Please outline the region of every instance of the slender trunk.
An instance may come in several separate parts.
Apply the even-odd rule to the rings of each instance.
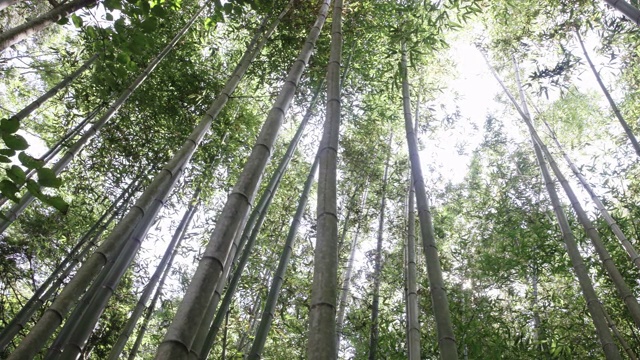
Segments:
[[[361,221],[359,221],[351,243],[350,253],[344,277],[340,291],[339,307],[337,312],[336,327],[336,353],[337,351],[339,354],[341,338],[343,334],[343,326],[352,277],[353,268],[358,241],[361,228]],[[365,186],[361,202],[361,208],[363,212],[366,210],[366,202],[368,194],[368,188]]]
[[[340,251],[343,247],[347,232],[348,232],[350,216],[351,216],[351,210],[352,209],[348,208],[349,204],[348,201],[346,205],[347,209],[347,212],[343,221],[343,226],[338,246],[338,250]]]
[[[381,195],[381,203],[380,208],[376,250],[374,262],[374,284],[372,305],[371,318],[371,326],[369,346],[369,360],[375,360],[377,357],[377,352],[379,332],[379,297],[382,267],[382,247],[384,236],[384,227],[386,204],[386,191],[388,176],[388,172],[391,154],[391,150],[393,138],[393,133],[391,133],[389,138],[388,147],[388,152],[384,171]]]
[[[250,311],[250,321],[248,329],[241,334],[236,343],[236,351],[244,356],[245,349],[248,344],[247,339],[249,335],[254,333],[257,322],[258,317],[262,304],[262,297],[261,291],[257,291],[256,297],[253,303],[253,305]],[[270,280],[267,278],[262,281],[267,282]],[[242,357],[246,359],[246,356]]]
[[[310,190],[313,183],[318,164],[318,155],[316,157],[307,178],[293,219],[286,239],[283,251],[281,254],[278,266],[274,274],[269,292],[258,328],[251,348],[248,357],[250,359],[260,359],[274,315],[275,309],[282,284],[284,279],[291,254],[293,250],[293,246],[301,220],[305,210]]]
[[[81,268],[76,275],[54,302],[9,359],[17,359],[32,358],[46,342],[61,322],[78,295],[84,291],[94,277],[116,252],[120,244],[126,241],[136,225],[156,196],[155,194],[168,193],[176,183],[184,166],[188,163],[195,150],[237,86],[252,61],[275,28],[276,22],[268,29],[264,37],[258,42],[260,30],[248,48],[236,69],[227,82],[221,93],[216,99],[181,148],[155,178],[128,213],[118,224],[114,230],[98,250]],[[196,20],[197,13],[177,37],[178,39],[185,32],[187,27]],[[178,41],[174,38],[167,48],[171,47]],[[206,9],[206,4],[199,11]]]
[[[609,331],[603,310],[598,299],[594,289],[587,269],[582,258],[576,241],[564,212],[553,181],[546,166],[539,144],[535,139],[531,126],[530,131],[532,137],[532,141],[537,160],[557,219],[561,230],[563,240],[580,286],[595,328],[601,345],[607,359],[621,359],[619,351]],[[511,94],[506,87],[487,59],[485,54],[481,51],[490,70],[522,117],[528,119],[516,100]]]
[[[225,324],[224,326],[225,328],[223,336],[222,350],[221,359],[224,360],[226,359],[227,335],[228,337],[228,326],[229,310],[226,314],[225,319]]]
[[[171,271],[172,265],[176,255],[177,255],[179,248],[179,244],[176,244],[171,256],[165,267],[162,275],[150,304],[147,308],[136,338],[134,343],[129,353],[128,360],[133,360],[135,359],[147,329],[157,302],[159,299],[163,289],[166,280]],[[186,236],[186,229],[191,219],[190,217],[181,234],[181,240]],[[195,208],[193,213],[188,216],[192,217],[195,212]],[[188,210],[185,214],[187,217]],[[180,229],[176,229],[176,233]]]
[[[148,77],[157,66],[182,38],[208,5],[210,0],[202,6],[158,55],[149,63],[145,69],[133,82],[128,88],[123,91],[107,110],[94,124],[91,128],[87,131],[69,148],[65,154],[51,169],[58,175],[65,170],[72,160],[85,146],[89,141],[116,113],[128,99],[131,95]],[[5,214],[6,220],[0,221],[0,233],[4,232],[8,227],[27,207],[34,200],[34,196],[28,192]],[[205,115],[205,120],[210,116]],[[210,123],[210,120],[204,122]]]
[[[2,10],[19,2],[23,0],[0,0],[0,10]]]
[[[637,25],[640,26],[640,10],[634,6],[630,4],[623,0],[605,0],[605,2],[623,14],[629,19]]]
[[[284,116],[289,108],[300,79],[310,57],[325,17],[320,16],[310,33],[299,57],[294,63],[280,92],[261,130],[256,143],[232,192],[229,196],[192,280],[163,341],[158,348],[156,359],[186,359],[201,322],[201,315],[211,301],[216,286],[221,277],[234,237],[247,214],[278,135]],[[194,327],[194,322],[199,325]]]
[[[587,51],[581,36],[577,29],[575,32],[580,46],[586,59],[588,64],[609,104],[616,117],[620,123],[627,136],[631,142],[634,149],[637,155],[640,156],[640,145],[637,140],[631,129],[626,121],[623,117],[618,107],[612,97],[610,93],[604,84],[589,55]]]
[[[183,216],[181,221],[175,230],[172,238],[164,254],[153,275],[147,283],[143,292],[127,322],[116,342],[111,349],[108,360],[117,360],[124,349],[129,338],[133,332],[135,327],[145,308],[147,302],[160,279],[167,272],[166,269],[170,269],[173,260],[182,241],[185,236],[191,221],[197,209],[201,188],[199,187],[194,193],[186,211]]]
[[[522,110],[514,100],[511,100],[517,108],[533,137],[547,159],[549,164],[564,190],[580,222],[591,241],[604,267],[615,286],[620,296],[626,305],[636,326],[640,327],[640,305],[623,278],[621,274],[615,265],[598,232],[591,222],[570,185],[559,168],[553,157],[533,126],[531,120],[528,110]]]
[[[556,135],[547,122],[543,120],[544,123],[550,132],[551,136],[574,174],[588,193],[612,231],[619,240],[621,245],[626,251],[633,263],[640,269],[640,257],[631,242],[627,238],[622,231],[615,220],[610,214],[600,199],[576,166],[569,157],[558,140]]]
[[[285,154],[281,160],[276,170],[272,176],[253,213],[244,229],[238,250],[242,252],[242,256],[238,259],[236,269],[232,278],[227,288],[223,301],[210,329],[207,328],[208,333],[206,337],[211,345],[202,348],[199,353],[201,359],[206,358],[205,354],[209,352],[212,345],[222,324],[224,314],[226,313],[231,303],[244,268],[247,263],[253,247],[266,216],[268,209],[279,186],[281,180],[302,136],[313,111],[314,106],[322,85],[321,83],[316,90],[314,98],[308,109],[306,116],[302,120],[294,137],[290,143]],[[235,261],[230,264],[233,268]]]
[[[622,335],[618,330],[615,323],[601,303],[603,313],[604,313],[608,326],[616,337],[626,353],[629,357],[630,360],[638,360],[636,355]]]
[[[407,64],[406,44],[402,42],[402,60],[401,64],[403,104],[406,134],[410,157],[411,168],[416,196],[417,204],[426,262],[437,332],[440,355],[443,360],[458,359],[455,339],[449,310],[448,301],[445,288],[433,229],[432,220],[427,197],[421,168],[416,137],[411,119],[411,108]]]
[[[327,71],[327,94],[326,115],[319,153],[319,165],[317,207],[317,230],[316,245],[314,257],[314,270],[309,317],[309,330],[307,344],[307,358],[311,360],[320,359],[324,360],[337,358],[336,340],[336,316],[338,236],[337,231],[336,185],[337,179],[337,152],[338,148],[341,105],[340,71],[342,47],[342,0],[334,0],[331,35],[330,55]]]
[[[419,319],[417,284],[417,276],[415,246],[415,192],[413,186],[413,179],[411,178],[409,187],[408,208],[408,219],[407,252],[407,292],[406,296],[407,306],[408,358],[410,360],[420,360],[420,336],[421,338]]]
[[[122,210],[134,194],[137,187],[138,181],[133,181],[120,195],[91,228],[87,231],[70,252],[68,256],[63,260],[53,272],[37,290],[19,312],[3,330],[0,334],[0,353],[4,350],[22,328],[26,327],[26,323],[33,315],[59,288],[62,283],[73,270],[77,264],[85,257],[92,248],[96,246],[96,242],[105,230]],[[125,198],[119,206],[116,205]],[[108,216],[110,218],[104,223],[103,223]]]
[[[40,16],[20,25],[5,31],[0,34],[0,52],[1,52],[10,46],[19,42],[27,38],[61,19],[66,16],[80,9],[96,4],[98,0],[74,0],[61,5]]]
[[[88,69],[95,61],[98,57],[98,54],[94,54],[80,67],[75,71],[66,77],[56,85],[49,90],[17,113],[9,118],[9,121],[15,121],[19,122],[23,120],[47,101],[67,86]]]
[[[226,261],[224,265],[223,272],[221,279],[217,284],[212,298],[205,312],[197,334],[190,349],[189,358],[191,360],[207,359],[214,342],[213,333],[211,330],[211,325],[216,314],[216,310],[223,293],[228,278],[231,270],[234,265],[232,261]],[[234,259],[238,251],[242,232],[238,231],[236,235],[227,259]],[[247,221],[244,221],[240,228],[246,228]]]

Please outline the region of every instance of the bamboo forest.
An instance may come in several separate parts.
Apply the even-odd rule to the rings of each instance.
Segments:
[[[465,359],[637,359],[640,354],[640,22],[639,0],[0,0],[0,359],[124,359],[191,360],[224,359]]]

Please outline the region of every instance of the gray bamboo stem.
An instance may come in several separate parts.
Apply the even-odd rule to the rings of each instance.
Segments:
[[[64,17],[78,10],[92,5],[97,3],[97,0],[73,0],[57,7],[44,14],[13,28],[7,30],[0,34],[0,52],[13,45],[29,37],[39,31],[58,21]]]
[[[374,283],[371,317],[371,325],[368,360],[375,360],[377,357],[377,352],[379,332],[379,305],[380,289],[382,266],[382,247],[384,236],[384,230],[386,202],[386,192],[389,166],[391,155],[393,136],[392,132],[389,137],[388,146],[388,151],[382,182],[381,201],[379,213],[379,221],[378,228],[376,249],[374,261],[374,275],[373,273]]]
[[[611,108],[626,134],[632,145],[637,155],[640,156],[640,145],[637,140],[630,127],[622,115],[619,109],[608,90],[604,84],[587,51],[581,36],[577,29],[575,33],[586,60],[596,80],[607,100]]]
[[[277,269],[274,274],[269,292],[252,346],[249,352],[248,359],[261,359],[261,355],[269,332],[274,315],[276,306],[293,248],[294,243],[302,217],[303,217],[309,195],[314,178],[318,165],[318,156],[316,156],[310,170],[302,191],[298,205],[287,236],[283,250],[281,254]]]
[[[603,0],[608,4],[620,12],[637,25],[640,26],[640,10],[632,5],[623,0]]]
[[[413,128],[408,77],[406,45],[403,41],[402,46],[402,59],[401,63],[403,106],[406,134],[410,157],[411,168],[416,196],[420,226],[424,249],[431,295],[437,330],[440,355],[443,360],[452,360],[458,358],[456,342],[453,330],[445,287],[436,243],[433,228],[431,215],[422,172],[416,136]]]
[[[346,310],[348,303],[348,297],[350,290],[354,262],[355,260],[355,256],[358,244],[358,240],[361,228],[361,224],[362,220],[359,220],[356,230],[351,243],[350,254],[347,262],[347,266],[340,291],[340,296],[339,305],[337,313],[336,326],[336,351],[339,352],[340,348],[341,337],[343,336],[343,327]],[[366,202],[368,194],[368,189],[366,185],[362,195],[361,206],[363,213],[366,209]]]
[[[420,360],[420,331],[418,302],[417,285],[417,275],[415,249],[415,192],[413,186],[413,180],[410,179],[409,194],[407,209],[408,215],[407,254],[407,292],[406,296],[407,306],[407,316],[408,360]]]
[[[309,330],[307,344],[307,358],[311,360],[324,359],[337,359],[336,336],[336,320],[338,236],[337,223],[336,188],[337,176],[337,156],[339,136],[341,101],[340,71],[342,48],[342,16],[343,0],[334,0],[332,22],[330,52],[329,62],[327,68],[327,98],[324,128],[320,144],[319,157],[317,208],[317,229],[316,246],[314,256],[314,271],[311,294],[311,305],[309,315]]]

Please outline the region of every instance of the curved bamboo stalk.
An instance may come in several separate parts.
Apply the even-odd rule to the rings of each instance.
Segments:
[[[314,271],[311,294],[311,306],[309,314],[309,330],[307,344],[307,358],[311,360],[320,359],[324,360],[337,358],[335,318],[336,314],[337,282],[337,262],[338,248],[336,192],[337,172],[337,152],[338,148],[341,106],[340,102],[341,96],[340,71],[342,48],[342,16],[343,0],[334,0],[332,21],[330,55],[327,71],[327,94],[326,115],[319,153],[319,165],[317,205],[317,230],[316,245],[314,257]]]

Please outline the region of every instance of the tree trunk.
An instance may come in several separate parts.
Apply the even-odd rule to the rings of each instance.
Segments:
[[[388,151],[382,182],[381,201],[379,213],[379,219],[376,250],[374,262],[374,284],[371,317],[371,324],[368,360],[375,360],[377,357],[377,352],[379,332],[379,326],[378,322],[379,312],[379,297],[382,267],[382,245],[384,237],[384,228],[386,204],[386,192],[388,177],[388,172],[391,154],[391,150],[393,138],[393,134],[391,132],[388,143]]]
[[[406,250],[407,258],[407,292],[406,296],[407,306],[407,316],[408,360],[420,360],[420,338],[421,336],[420,331],[417,286],[417,275],[415,249],[415,192],[413,186],[413,179],[411,178],[409,186],[409,193],[407,209],[408,220],[407,251]]]
[[[44,14],[29,21],[6,31],[0,34],[0,52],[1,52],[10,46],[23,40],[74,12],[80,9],[96,4],[98,0],[74,0],[57,7]]]
[[[359,221],[351,243],[350,253],[344,277],[340,291],[340,299],[336,322],[336,352],[339,352],[341,339],[343,332],[343,326],[344,320],[350,288],[355,257],[361,225],[361,221]],[[361,208],[363,212],[366,211],[366,202],[368,194],[368,190],[365,186],[361,202]]]
[[[604,84],[601,78],[592,61],[589,56],[580,34],[578,30],[575,31],[579,43],[584,55],[587,62],[610,106],[616,117],[620,123],[627,136],[631,142],[634,149],[637,155],[640,156],[640,145],[637,140],[631,129],[626,121],[623,117],[619,109],[608,90]]]
[[[222,91],[213,103],[187,140],[173,158],[154,179],[127,214],[119,223],[95,254],[82,266],[76,275],[56,299],[9,359],[19,359],[32,358],[46,342],[51,335],[59,325],[73,303],[89,284],[93,278],[117,251],[121,244],[126,241],[148,206],[159,193],[169,192],[178,179],[183,168],[188,162],[213,121],[222,109],[242,78],[248,67],[277,25],[277,20],[267,31],[264,36],[256,46],[249,46],[239,64],[230,77]],[[197,14],[191,20],[162,52],[162,57],[170,50],[187,28],[196,18]],[[256,44],[261,33],[259,29],[252,43]],[[151,63],[151,70],[158,63]],[[144,73],[148,75],[149,66]],[[206,4],[199,11],[206,9]]]
[[[340,85],[340,70],[342,47],[342,0],[334,0],[331,35],[330,56],[327,71],[327,96],[326,115],[323,133],[320,145],[319,156],[318,192],[317,205],[317,230],[316,245],[314,257],[314,270],[309,317],[309,331],[307,343],[307,358],[311,360],[322,359],[337,359],[335,318],[336,312],[337,278],[337,260],[338,248],[336,194],[337,156],[339,133],[341,104]]]
[[[221,277],[235,235],[238,231],[241,223],[246,216],[270,156],[284,117],[289,108],[301,77],[310,57],[324,20],[324,16],[320,15],[307,38],[299,57],[292,66],[285,82],[261,130],[256,143],[232,192],[228,197],[215,228],[192,280],[163,341],[158,348],[156,359],[186,359],[200,325],[202,312],[206,310],[212,298],[216,286]],[[199,326],[194,326],[195,321]]]
[[[111,360],[118,360],[125,346],[146,306],[146,304],[158,282],[168,273],[182,241],[185,236],[191,221],[197,210],[201,188],[199,186],[192,196],[187,209],[184,214],[181,221],[175,230],[172,238],[163,256],[154,273],[147,283],[143,292],[120,335],[111,350],[108,359]]]
[[[293,156],[310,118],[316,101],[323,85],[322,81],[317,88],[312,101],[307,111],[277,168],[271,178],[255,209],[245,227],[236,254],[242,251],[242,255],[238,260],[234,257],[231,266],[232,268],[237,260],[237,266],[233,276],[228,286],[220,308],[217,312],[216,316],[207,335],[208,342],[211,342],[208,348],[203,347],[199,352],[201,360],[205,358],[205,353],[209,352],[212,345],[222,324],[224,315],[228,310],[240,280],[243,270],[247,263],[253,247],[265,218],[269,207],[278,188],[285,171]],[[326,1],[313,28],[318,30],[310,34],[301,53],[300,58],[307,51],[308,45],[314,44],[319,35],[319,31],[322,27],[327,11],[329,1]],[[300,70],[293,67],[290,72],[289,77],[296,76],[294,72]],[[198,349],[197,343],[194,349]]]
[[[402,83],[403,105],[406,134],[410,157],[411,168],[416,196],[421,231],[429,281],[437,332],[440,355],[443,360],[458,359],[455,337],[449,311],[448,301],[444,284],[441,267],[433,230],[432,220],[424,183],[418,150],[417,140],[411,119],[411,108],[408,76],[406,46],[403,41],[402,46],[402,60],[401,65]]]
[[[632,5],[623,0],[605,0],[605,2],[623,14],[629,19],[637,25],[640,26],[640,10]]]
[[[190,28],[207,6],[210,0],[194,14],[194,15],[158,55],[152,59],[145,69],[133,82],[129,87],[122,92],[118,98],[96,122],[88,131],[69,148],[65,154],[51,169],[58,175],[65,170],[72,160],[84,147],[88,142],[116,113],[121,108],[131,95],[147,78],[168,53],[172,51],[175,46]],[[27,207],[34,199],[33,195],[28,192],[5,214],[6,219],[0,222],[0,233],[4,232],[8,227]],[[205,119],[209,117],[205,114]],[[66,6],[68,3],[60,6]],[[227,98],[224,98],[224,104]]]
[[[283,251],[281,254],[278,266],[274,274],[269,292],[258,328],[251,348],[248,357],[250,359],[261,359],[261,355],[264,347],[274,314],[281,287],[285,276],[288,264],[293,248],[293,244],[295,240],[300,222],[304,214],[309,193],[314,180],[315,173],[318,165],[318,156],[316,156],[306,181],[293,219],[286,239]]]
[[[582,258],[576,241],[564,212],[553,181],[545,164],[540,145],[536,140],[533,131],[533,127],[529,127],[532,138],[533,146],[552,205],[561,230],[563,240],[566,246],[567,252],[579,282],[585,301],[593,322],[601,345],[607,359],[621,359],[619,351],[608,329],[606,320],[601,306],[594,289],[587,269]],[[496,79],[500,84],[503,90],[523,118],[528,120],[527,116],[520,108],[518,103],[508,90],[494,69],[490,64],[485,54],[481,51],[489,68]]]
[[[550,132],[551,136],[574,174],[588,193],[612,231],[619,240],[621,245],[625,250],[636,267],[640,268],[640,257],[631,242],[627,238],[622,231],[615,220],[610,214],[600,199],[576,166],[569,157],[558,140],[555,133],[551,128],[547,122],[543,120],[544,123]]]

